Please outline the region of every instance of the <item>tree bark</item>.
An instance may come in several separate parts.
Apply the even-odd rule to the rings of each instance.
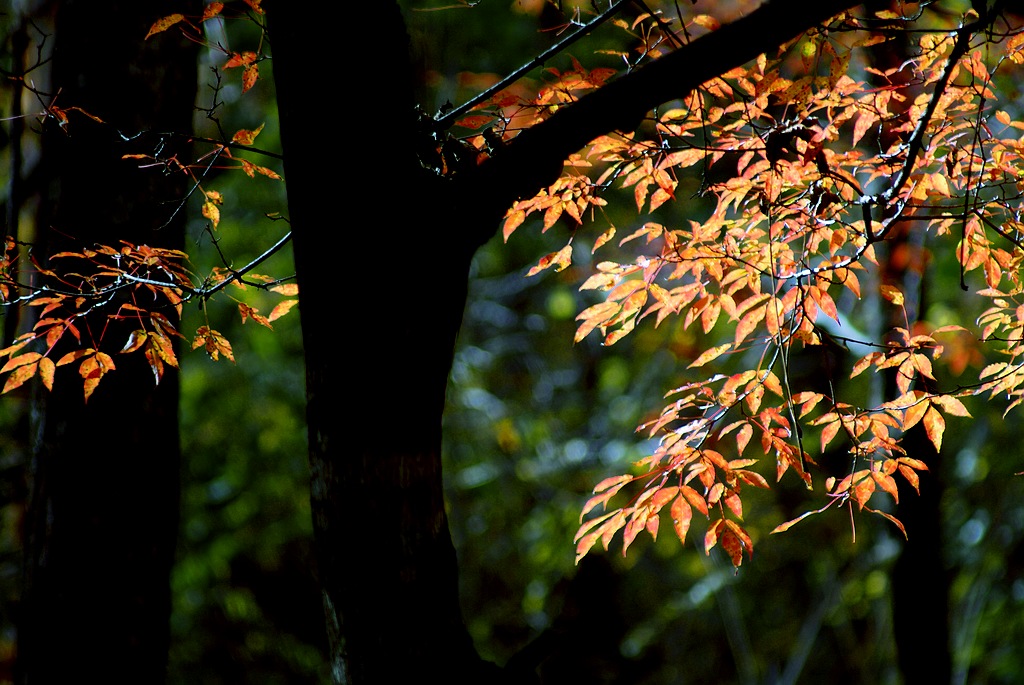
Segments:
[[[178,382],[175,372],[166,374],[158,387],[142,356],[116,357],[117,371],[106,376],[86,405],[80,376],[70,366],[59,369],[52,393],[39,388],[35,397],[30,501],[26,525],[24,592],[19,610],[17,680],[25,685],[97,680],[107,683],[158,683],[165,679],[169,633],[170,598],[169,575],[176,543],[179,491]],[[112,0],[103,2],[64,1],[56,6],[52,80],[57,107],[77,106],[107,122],[103,125],[72,112],[64,131],[49,119],[44,126],[42,164],[46,187],[40,201],[36,241],[38,255],[100,243],[117,245],[119,240],[179,249],[183,240],[183,214],[167,222],[186,188],[184,176],[141,171],[121,155],[133,152],[153,153],[161,138],[148,134],[127,145],[117,132],[191,131],[196,78],[195,47],[173,34],[142,40],[155,18],[182,9],[182,2],[143,3]],[[106,310],[78,323],[86,345],[104,329]],[[123,344],[128,331],[106,330],[107,344]]]
[[[505,211],[517,198],[531,196],[557,179],[564,159],[601,134],[634,127],[652,107],[682,96],[701,83],[778,45],[855,2],[835,0],[811,4],[779,0],[610,85],[519,136],[486,163],[444,180],[423,169],[416,156],[421,134],[415,116],[405,28],[396,2],[356,3],[334,13],[318,11],[312,21],[298,4],[275,0],[266,4],[273,54],[305,350],[314,529],[336,681],[353,683],[412,682],[496,682],[479,660],[464,627],[458,605],[457,566],[446,517],[441,482],[441,417],[454,344],[465,302],[467,272],[474,251],[494,234]],[[339,63],[337,32],[341,26],[373,27],[373,44],[388,55],[388,67],[376,59]],[[347,104],[345,115],[327,108],[336,94]],[[364,117],[347,131],[340,117],[354,114]]]

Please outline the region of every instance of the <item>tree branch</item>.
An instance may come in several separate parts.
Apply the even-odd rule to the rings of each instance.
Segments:
[[[458,119],[481,103],[487,101],[495,94],[510,86],[531,70],[543,64],[553,56],[558,54],[618,13],[621,7],[634,0],[618,0],[602,13],[573,33],[549,48],[486,90],[437,120],[434,126],[435,130],[442,131],[452,126]]]
[[[496,155],[477,167],[476,173],[464,175],[462,181],[475,196],[485,195],[492,206],[499,205],[506,208],[519,199],[532,196],[558,178],[564,160],[596,138],[616,130],[632,131],[649,111],[662,104],[684,96],[707,81],[785,43],[812,27],[859,3],[852,0],[825,0],[809,3],[798,0],[774,0],[764,3],[754,12],[694,41],[638,70],[609,83],[513,139]],[[483,241],[490,237],[493,227],[482,227],[488,234],[479,236]]]

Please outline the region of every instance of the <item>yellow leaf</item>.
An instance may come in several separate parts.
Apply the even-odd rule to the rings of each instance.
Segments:
[[[688,368],[696,368],[704,365],[715,359],[731,348],[733,347],[732,343],[727,343],[707,350],[700,355],[690,364]]]
[[[904,303],[904,297],[901,291],[894,286],[882,284],[879,289],[883,297],[887,300],[898,306],[902,306]]]
[[[52,390],[55,372],[55,365],[53,361],[45,356],[38,361],[38,370],[42,383],[48,390]]]
[[[720,22],[711,15],[701,14],[694,17],[692,22],[713,31],[720,28]]]
[[[220,211],[218,206],[211,201],[205,201],[202,207],[202,215],[211,221],[213,228],[217,229],[220,219]]]

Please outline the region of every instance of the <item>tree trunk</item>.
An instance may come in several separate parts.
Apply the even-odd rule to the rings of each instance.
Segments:
[[[478,682],[480,663],[464,626],[458,604],[457,565],[444,507],[441,478],[441,421],[447,377],[463,307],[469,262],[476,246],[459,239],[458,211],[444,212],[415,155],[413,112],[404,27],[396,4],[346,5],[344,18],[319,16],[312,26],[293,3],[268,5],[297,275],[305,352],[313,517],[335,679],[341,682]],[[316,55],[332,44],[331,34],[342,25],[375,25],[375,40],[388,47],[397,66],[379,71],[346,68],[343,82],[317,67]],[[370,128],[341,132],[333,115],[310,104],[337,87],[350,98],[377,103]],[[344,146],[334,148],[329,143],[336,133],[344,138]],[[480,219],[495,227],[498,216]]]
[[[34,402],[33,451],[26,537],[25,585],[18,629],[18,681],[25,685],[97,680],[107,683],[158,683],[165,679],[169,633],[170,596],[169,575],[175,549],[179,496],[178,378],[167,372],[158,387],[140,354],[115,358],[118,370],[106,376],[86,405],[81,379],[71,366],[60,368],[52,393],[39,388]],[[42,160],[45,183],[37,225],[37,255],[122,240],[162,247],[181,248],[184,212],[167,222],[186,189],[183,175],[140,170],[121,155],[134,152],[152,153],[160,142],[158,135],[145,135],[128,145],[117,134],[191,130],[196,78],[196,49],[172,33],[142,41],[154,19],[182,8],[181,2],[142,3],[119,0],[102,2],[64,1],[56,6],[52,76],[57,107],[77,106],[107,122],[103,125],[72,112],[65,131],[48,119],[44,128]],[[103,330],[107,310],[78,323],[86,345]],[[123,345],[127,330],[107,329],[106,345]]]

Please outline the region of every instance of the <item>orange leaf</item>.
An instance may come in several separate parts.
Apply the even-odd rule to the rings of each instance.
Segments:
[[[162,361],[174,367],[178,367],[178,362],[176,358],[171,340],[158,332],[154,332],[148,336],[147,345]]]
[[[899,503],[898,490],[895,480],[890,476],[886,474],[872,471],[871,475],[873,480],[886,492],[893,497],[896,503]]]
[[[725,525],[726,529],[721,536],[721,546],[729,555],[734,567],[738,569],[742,562],[743,551],[747,551],[748,557],[752,557],[753,547],[751,539],[745,530],[733,521],[726,520]]]
[[[898,306],[902,306],[904,303],[904,296],[898,288],[888,285],[881,285],[879,288],[883,297],[887,300]]]
[[[42,356],[39,352],[27,352],[12,358],[0,369],[0,373],[4,373],[25,365],[36,363]]]
[[[83,357],[93,354],[95,350],[91,348],[85,348],[87,349],[76,350],[66,354],[57,361],[56,365],[59,366],[65,365],[73,362]]]
[[[909,483],[913,486],[916,491],[920,494],[919,485],[919,478],[917,473],[913,469],[901,464],[897,466],[899,471]]]
[[[205,8],[200,22],[204,22],[217,16],[222,12],[224,5],[222,2],[210,2]]]
[[[184,15],[178,13],[174,13],[157,20],[151,27],[145,37],[147,39],[155,34],[165,31],[172,26],[177,24],[185,19]]]
[[[134,331],[130,334],[129,338],[124,347],[120,352],[123,353],[128,353],[133,352],[141,348],[145,344],[148,334],[142,328]]]
[[[723,549],[729,556],[734,567],[737,568],[742,564],[743,550],[743,545],[737,536],[730,530],[725,530],[721,536],[720,544]]]
[[[697,491],[690,487],[685,485],[680,487],[680,491],[693,507],[702,513],[705,517],[708,516],[708,507],[706,502],[702,496]]]
[[[965,405],[958,399],[950,395],[942,395],[931,398],[932,404],[937,406],[948,415],[964,417],[970,417],[971,415]]]
[[[97,387],[103,375],[101,375],[86,377],[84,383],[84,402],[87,402]]]
[[[162,379],[164,368],[163,363],[158,354],[153,349],[150,345],[144,348],[144,355],[154,375],[155,382],[158,386]]]
[[[245,324],[249,319],[257,316],[259,310],[245,303],[239,303],[238,308],[242,323]],[[269,325],[269,322],[263,325]],[[265,320],[265,317],[259,317],[262,318]]]
[[[55,365],[53,361],[47,357],[43,357],[38,364],[38,370],[42,383],[48,390],[52,390],[55,372]]]
[[[265,124],[261,124],[259,127],[253,130],[240,129],[232,136],[232,142],[244,145],[252,145],[257,137],[264,128]]]
[[[796,518],[779,525],[772,530],[770,534],[774,534],[784,532],[800,521],[810,516],[821,513],[822,509],[818,510],[814,510],[806,512],[797,517]]]
[[[923,423],[927,436],[933,444],[937,452],[941,450],[942,441],[945,425],[945,421],[941,414],[933,407],[929,407],[923,419]]]
[[[587,553],[604,533],[604,529],[607,524],[612,518],[622,514],[621,510],[608,513],[600,517],[590,520],[581,526],[575,537],[577,542],[576,559],[577,564]]]
[[[724,527],[725,519],[718,519],[709,526],[705,536],[704,544],[705,552],[709,555],[712,548],[717,544],[721,530]]]
[[[290,299],[281,302],[275,306],[268,317],[268,321],[272,322],[288,313],[294,306],[298,304],[298,300]]]
[[[257,58],[257,56],[255,52],[248,51],[243,53],[233,53],[223,67],[225,69],[233,68],[241,66],[245,66],[253,64]]]
[[[5,383],[2,393],[6,393],[22,385],[34,376],[38,367],[38,361],[20,366],[10,375]]]
[[[561,271],[568,267],[571,263],[572,247],[569,243],[559,251],[546,255],[539,260],[538,264],[531,268],[526,276],[532,276],[552,266],[556,266],[555,271]]]
[[[286,296],[294,297],[298,295],[299,289],[297,284],[290,283],[288,284],[282,284],[269,288],[270,291]]]
[[[686,535],[689,528],[692,516],[692,512],[690,504],[681,496],[677,496],[672,505],[670,511],[673,524],[673,528],[681,542],[685,542]]]
[[[192,350],[202,346],[204,347],[213,360],[217,361],[222,353],[229,361],[235,362],[230,342],[218,332],[206,326],[202,326],[197,330],[195,338],[192,345]]]
[[[258,71],[258,66],[255,64],[251,64],[244,67],[243,78],[243,87],[242,92],[245,93],[253,87],[257,81],[259,76]]]

